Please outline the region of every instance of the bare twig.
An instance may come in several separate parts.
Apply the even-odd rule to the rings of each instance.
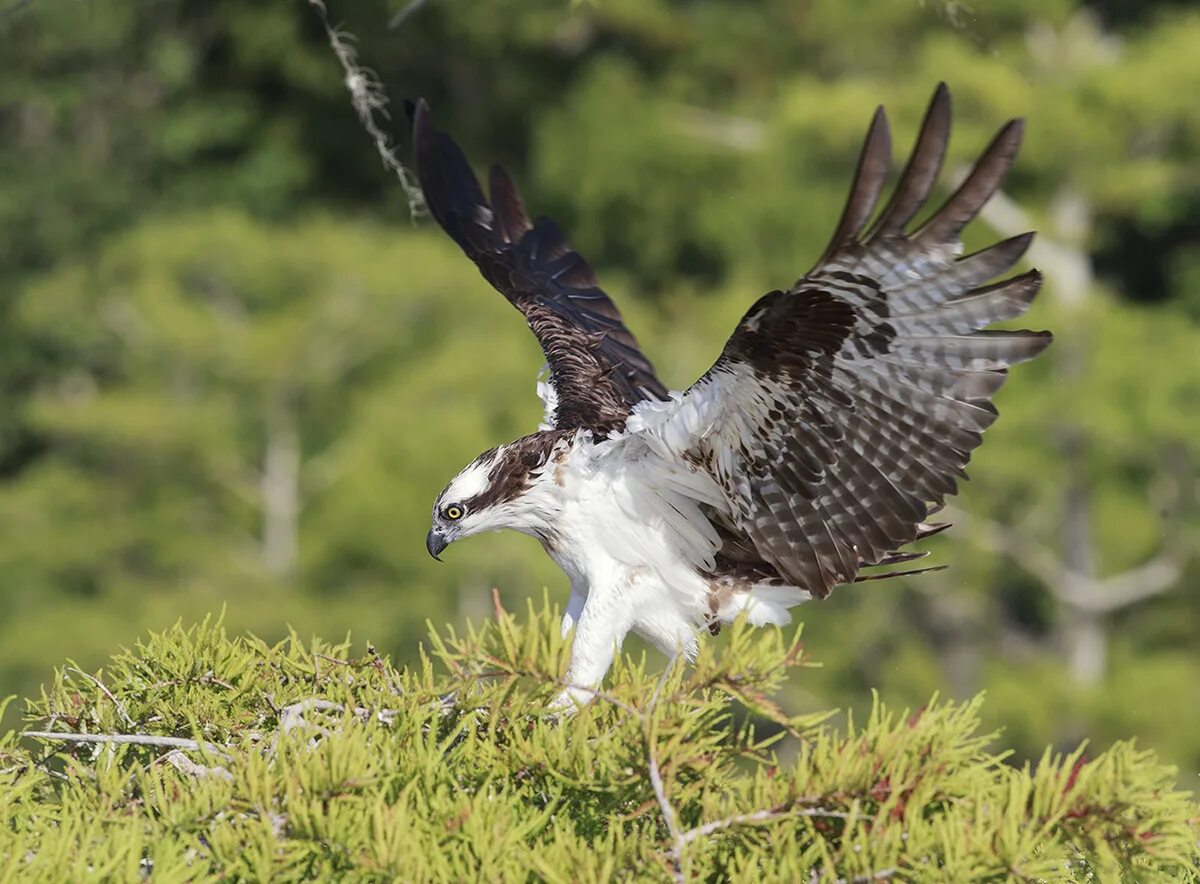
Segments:
[[[404,694],[400,684],[395,680],[393,672],[389,670],[387,663],[379,653],[377,649],[372,643],[368,643],[367,647],[368,653],[371,658],[370,663],[386,682],[394,695],[401,696]]]
[[[682,833],[679,840],[684,844],[689,844],[698,839],[723,830],[743,825],[771,822],[790,817],[796,814],[769,808],[749,813],[741,814],[707,823]]]
[[[322,0],[309,0],[309,4],[316,12],[328,39],[330,46],[345,74],[345,85],[351,97],[351,103],[363,127],[372,139],[384,167],[395,174],[406,197],[410,214],[414,220],[425,212],[424,196],[410,171],[396,158],[390,137],[381,127],[378,121],[390,119],[387,109],[388,100],[378,76],[372,71],[359,65],[356,51],[352,45],[353,35],[331,24],[325,4]]]
[[[73,743],[94,744],[123,744],[148,746],[196,751],[203,749],[227,758],[231,757],[221,747],[215,744],[187,738],[137,734],[95,734],[40,731],[22,731],[20,736]]]
[[[820,807],[794,807],[798,803],[804,803],[804,798],[785,805],[737,815],[703,824],[682,833],[679,838],[679,843],[686,845],[720,831],[744,825],[760,824],[801,817],[848,819],[854,815],[845,811],[831,810]]]
[[[633,707],[609,693],[598,689],[581,685],[563,680],[556,682],[569,691],[584,693],[590,695],[592,699],[600,699],[622,710],[631,716],[642,719],[644,715]]]
[[[299,727],[307,727],[315,729],[323,735],[329,735],[329,730],[304,719],[304,713],[311,711],[318,711],[344,714],[347,710],[346,706],[340,703],[319,698],[308,698],[282,708],[279,712],[279,734],[287,734]],[[367,722],[373,717],[383,724],[389,724],[401,713],[397,709],[382,709],[373,711],[364,707],[354,707],[350,710],[360,721]]]
[[[386,725],[390,725],[400,714],[400,710],[392,709],[372,710],[362,706],[349,707],[337,702],[315,697],[301,700],[283,707],[278,707],[271,698],[267,696],[267,701],[278,718],[278,724],[273,737],[265,749],[265,755],[270,756],[274,754],[282,737],[299,728],[306,728],[316,731],[319,736],[328,736],[331,730],[304,718],[305,713],[314,711],[341,714],[351,711],[357,719],[365,723],[373,718]],[[309,740],[310,749],[317,744],[317,736]]]
[[[54,779],[63,780],[70,779],[65,775],[51,769],[46,766],[46,761],[53,756],[53,752],[44,759],[28,764],[20,764],[0,769],[0,776],[12,774],[23,774],[28,771],[31,767],[38,770]]]
[[[304,713],[308,711],[318,711],[345,712],[345,707],[341,704],[317,698],[309,698],[282,708],[279,718],[278,735],[285,735],[300,727],[307,727],[315,729],[322,735],[329,735],[329,730],[308,721],[304,718]]]
[[[71,666],[65,668],[82,676],[93,683],[113,704],[124,721],[131,729],[137,726],[123,705],[99,679],[82,670],[77,667]]]
[[[277,710],[279,724],[275,737],[267,750],[268,754],[273,753],[281,736],[288,734],[300,727],[311,728],[323,736],[329,736],[330,730],[304,718],[306,712],[314,711],[344,714],[348,709],[361,721],[365,723],[373,718],[386,725],[390,725],[400,714],[400,709],[384,709],[372,710],[361,706],[347,707],[343,704],[320,698],[307,698]]]
[[[208,767],[197,763],[188,758],[180,749],[173,749],[160,759],[184,774],[198,778],[213,776],[230,781],[235,778],[226,768],[219,766]]]
[[[230,683],[216,676],[212,670],[210,670],[200,677],[199,682],[206,685],[211,684],[216,685],[230,691],[237,691],[236,687]]]
[[[654,714],[664,685],[674,668],[677,657],[673,657],[659,677],[644,719],[646,734],[648,769],[649,776],[655,795],[673,842],[673,847],[670,855],[673,863],[673,876],[678,883],[686,880],[683,868],[685,843],[678,825],[676,812],[668,798],[656,756],[654,726]]]
[[[426,5],[427,0],[410,0],[412,1],[394,15],[388,24],[388,29],[394,29],[398,28],[413,15]]]

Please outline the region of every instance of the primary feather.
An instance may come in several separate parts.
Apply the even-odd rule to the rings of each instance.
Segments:
[[[569,245],[556,224],[544,216],[531,223],[513,181],[501,167],[493,167],[490,176],[491,200],[486,198],[460,147],[434,126],[427,103],[419,101],[413,110],[414,142],[419,178],[430,213],[480,269],[481,274],[523,314],[541,345],[551,369],[557,402],[556,427],[598,427],[621,424],[632,406],[644,398],[664,398],[666,391],[611,300],[601,289],[589,263]]]

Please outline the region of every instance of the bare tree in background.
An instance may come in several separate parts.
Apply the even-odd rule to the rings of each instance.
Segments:
[[[1179,510],[1187,493],[1187,463],[1167,464],[1150,490],[1168,528],[1160,552],[1147,563],[1108,577],[1099,577],[1093,535],[1091,487],[1082,465],[1089,439],[1083,427],[1069,423],[1062,428],[1061,443],[1069,472],[1063,494],[1062,521],[1058,547],[1053,549],[1032,533],[969,515],[961,517],[984,528],[975,535],[992,550],[1008,557],[1038,579],[1053,596],[1060,609],[1059,640],[1072,680],[1083,686],[1096,686],[1106,673],[1108,649],[1107,622],[1113,613],[1166,592],[1180,580],[1189,554],[1180,533]],[[1048,292],[1058,303],[1061,315],[1069,318],[1085,309],[1096,284],[1093,264],[1086,246],[1092,236],[1093,213],[1086,196],[1067,182],[1052,202],[1049,214],[1029,252],[1030,262],[1044,271]],[[1037,228],[1024,209],[1004,194],[997,194],[980,215],[984,220],[1005,236]],[[1079,337],[1060,336],[1049,357],[1057,361],[1058,374],[1069,382],[1087,370],[1087,342]]]

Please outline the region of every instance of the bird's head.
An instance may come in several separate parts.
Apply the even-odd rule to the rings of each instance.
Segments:
[[[426,542],[428,551],[436,560],[445,548],[458,539],[482,532],[510,528],[544,538],[558,510],[554,489],[557,485],[557,469],[569,443],[561,434],[542,432],[485,452],[468,464],[445,488],[434,502],[431,527]]]

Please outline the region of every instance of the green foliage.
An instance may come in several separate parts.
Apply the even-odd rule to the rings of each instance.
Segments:
[[[1063,646],[1077,614],[1058,600],[1056,583],[993,547],[991,525],[1016,526],[1056,557],[1068,553],[1063,525],[1081,490],[1091,531],[1074,548],[1097,579],[1152,564],[1170,543],[1195,550],[1200,508],[1186,481],[1200,474],[1200,199],[1194,158],[1200,153],[1200,13],[1188,3],[1117,0],[771,0],[427,2],[396,31],[383,27],[401,2],[327,0],[331,20],[356,35],[359,55],[395,100],[423,95],[481,166],[495,158],[512,168],[532,211],[552,215],[587,256],[669,384],[684,387],[708,367],[741,313],[762,292],[792,282],[821,250],[840,210],[861,136],[874,105],[888,106],[897,155],[907,148],[934,83],[946,79],[956,96],[948,175],[975,156],[1005,117],[1026,117],[1025,147],[1004,191],[1051,248],[1029,255],[1048,275],[1029,325],[1054,329],[1059,341],[1043,360],[1021,367],[997,399],[1002,416],[973,461],[954,530],[930,543],[943,574],[844,589],[802,613],[824,667],[783,688],[787,708],[816,712],[843,703],[868,716],[874,690],[914,707],[935,691],[963,701],[985,688],[984,728],[1001,727],[1019,762],[1090,736],[1100,748],[1133,735],[1191,775],[1200,770],[1200,706],[1178,702],[1185,685],[1200,683],[1200,564],[1192,554],[1164,592],[1105,618],[1107,666],[1094,684],[1071,676]],[[90,668],[137,635],[225,608],[228,628],[266,636],[360,633],[408,663],[428,617],[459,622],[487,610],[492,586],[512,600],[528,588],[566,583],[529,537],[477,537],[436,567],[422,548],[431,499],[476,452],[534,428],[540,410],[531,390],[541,355],[519,318],[426,220],[411,224],[404,199],[357,125],[324,33],[307,2],[36,0],[0,12],[0,675],[0,694],[33,692],[47,667],[69,655]],[[1073,306],[1063,274],[1042,263],[1066,249],[1087,279]],[[968,249],[1011,233],[982,218],[969,229]],[[390,130],[407,159],[400,113]]]
[[[889,710],[878,698],[865,722],[834,730],[823,715],[788,718],[771,698],[806,662],[799,639],[737,623],[718,652],[709,643],[694,665],[647,673],[644,661],[619,658],[610,687],[583,710],[564,718],[546,713],[565,659],[553,609],[532,607],[526,623],[499,609],[499,620],[430,635],[431,656],[401,671],[373,652],[351,659],[347,644],[230,638],[218,621],[152,635],[93,675],[66,666],[27,716],[57,734],[166,736],[196,741],[190,748],[64,742],[63,737],[5,738],[0,743],[0,880],[373,880],[610,880],[615,877],[743,881],[806,880],[812,874],[864,881],[1195,880],[1198,806],[1174,787],[1174,772],[1128,742],[1095,756],[1047,751],[1037,764],[1012,769],[979,724],[980,698],[959,705],[935,699],[912,715]]]
[[[460,255],[439,237],[314,216],[285,226],[259,223],[240,211],[221,211],[149,222],[110,242],[97,260],[69,265],[30,288],[15,317],[23,333],[60,367],[21,403],[28,425],[55,449],[0,487],[0,566],[9,577],[4,591],[8,615],[0,624],[0,667],[33,671],[53,664],[61,640],[79,660],[99,660],[113,635],[164,627],[182,615],[196,620],[228,603],[232,626],[278,635],[286,620],[299,630],[339,633],[372,622],[372,637],[389,650],[415,646],[423,635],[422,616],[452,617],[463,593],[449,568],[430,573],[422,542],[432,501],[452,470],[495,438],[514,438],[537,420],[535,342],[516,335],[497,343],[492,331],[514,317],[502,299],[487,299],[467,312],[444,308],[461,300]],[[551,565],[524,566],[523,549],[465,550],[484,581],[549,580]],[[269,540],[272,522],[294,542],[292,556],[281,560]],[[280,470],[269,456],[273,441],[294,446],[294,461]],[[422,600],[417,618],[394,606],[408,592]],[[263,485],[273,471],[286,496],[277,503]],[[232,583],[245,589],[232,597],[222,588]]]

